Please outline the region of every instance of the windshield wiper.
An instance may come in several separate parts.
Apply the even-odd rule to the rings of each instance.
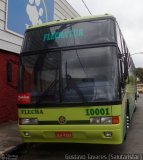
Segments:
[[[75,81],[71,76],[72,75],[67,74],[66,77],[67,82],[68,86],[67,84],[67,89],[70,89],[71,87],[72,85],[72,87],[77,93],[80,98],[83,102],[86,102],[86,100],[83,93],[78,86]]]
[[[58,66],[56,69],[55,78],[44,92],[42,93],[37,101],[37,103],[40,103],[42,101],[43,97],[48,96],[46,97],[53,95],[54,97],[56,93],[56,86],[58,81],[57,78],[58,80]],[[51,90],[51,95],[49,93]],[[55,89],[52,88],[54,88],[55,86]]]

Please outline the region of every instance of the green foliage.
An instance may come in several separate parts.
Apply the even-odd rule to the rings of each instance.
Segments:
[[[143,68],[136,68],[136,74],[140,81],[141,82],[143,82]]]

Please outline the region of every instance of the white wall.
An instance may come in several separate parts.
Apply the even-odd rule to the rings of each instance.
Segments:
[[[55,20],[67,18],[67,19],[70,18],[80,16],[70,5],[66,0],[55,0],[55,14],[54,18]]]
[[[22,38],[19,37],[6,31],[6,14],[7,0],[0,0],[0,49],[2,49],[10,51],[17,53],[21,52],[20,51],[21,46],[22,42]]]
[[[21,38],[21,37],[11,33],[6,30],[6,16],[7,4],[7,0],[0,0],[0,49],[6,50],[9,51],[16,53],[20,53],[20,51],[22,43],[23,38]],[[54,18],[55,20],[60,19],[75,17],[79,16],[79,15],[70,5],[66,0],[55,0],[55,8],[54,12],[55,12]]]

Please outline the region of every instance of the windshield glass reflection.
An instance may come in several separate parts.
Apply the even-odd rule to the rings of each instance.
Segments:
[[[99,47],[97,48],[93,48],[72,50],[39,54],[36,54],[22,57],[22,71],[24,72],[23,77],[23,87],[21,88],[22,92],[27,92],[31,94],[32,103],[47,103],[45,104],[52,103],[76,103],[93,102],[114,101],[118,99],[118,75],[117,77],[118,72],[116,52],[116,47]]]

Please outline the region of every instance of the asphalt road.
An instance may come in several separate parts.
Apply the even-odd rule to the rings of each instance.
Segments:
[[[128,136],[125,142],[121,145],[104,145],[84,144],[47,144],[49,143],[43,144],[37,144],[34,146],[27,152],[22,156],[17,159],[22,160],[59,160],[74,159],[78,159],[82,160],[87,159],[103,159],[101,160],[108,159],[118,159],[116,160],[122,159],[126,159],[130,160],[134,159],[136,160],[138,159],[143,160],[143,155],[142,157],[143,151],[143,94],[139,97],[137,105],[137,109],[133,116],[128,134]]]

